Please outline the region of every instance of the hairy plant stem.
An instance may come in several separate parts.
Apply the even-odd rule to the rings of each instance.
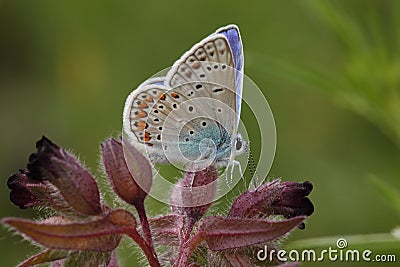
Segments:
[[[138,213],[138,214],[142,228],[143,233],[145,238],[145,240],[148,244],[154,255],[156,255],[156,254],[153,243],[152,236],[148,220],[146,213],[144,203],[142,202],[138,202],[140,203],[135,203],[135,207]]]
[[[127,228],[125,233],[135,241],[143,251],[151,267],[159,267],[161,266],[159,262],[158,258],[154,251],[146,241],[137,231],[136,228]]]
[[[185,236],[184,234],[183,242],[181,243],[186,243],[189,238],[192,231],[195,223],[196,223],[196,220],[194,218],[190,218],[186,229],[185,232]]]
[[[177,264],[178,267],[183,267],[188,266],[189,260],[192,253],[197,246],[204,240],[204,236],[202,232],[195,234],[191,239],[181,245],[178,259]]]

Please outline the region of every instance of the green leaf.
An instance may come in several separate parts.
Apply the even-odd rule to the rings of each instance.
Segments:
[[[356,22],[354,18],[345,12],[341,6],[337,4],[333,1],[320,1],[307,0],[305,1],[301,2],[307,6],[329,27],[348,48],[354,52],[357,52],[361,50],[366,48],[367,44],[360,25]]]
[[[375,176],[371,175],[369,179],[369,180],[372,184],[374,187],[387,202],[397,211],[400,216],[400,191],[388,183],[383,180],[378,178]]]

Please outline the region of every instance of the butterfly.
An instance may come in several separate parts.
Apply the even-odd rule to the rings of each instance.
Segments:
[[[240,118],[241,102],[243,83],[243,67],[244,61],[242,44],[239,30],[236,25],[229,25],[219,29],[195,45],[173,64],[165,76],[152,78],[145,81],[127,97],[123,115],[123,130],[131,143],[145,150],[150,160],[154,163],[179,163],[183,166],[194,164],[199,168],[204,168],[212,164],[227,166],[234,160],[234,156],[244,151],[246,143],[237,131]]]

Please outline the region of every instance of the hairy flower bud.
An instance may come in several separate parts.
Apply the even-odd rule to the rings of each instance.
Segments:
[[[314,207],[310,200],[307,197],[312,190],[312,184],[307,181],[302,183],[292,182],[285,182],[281,183],[280,180],[275,180],[253,190],[249,190],[239,196],[232,205],[228,217],[245,217],[250,218],[258,216],[266,217],[272,215],[282,215],[287,218],[304,215],[309,216],[313,213]]]
[[[7,185],[10,190],[10,199],[13,203],[21,208],[28,208],[43,204],[40,197],[48,194],[50,190],[48,182],[40,181],[32,179],[28,176],[28,171],[24,170],[20,170],[20,172],[10,176],[7,182]]]
[[[121,142],[120,142],[113,138],[109,138],[101,145],[102,151],[102,158],[105,169],[113,189],[119,197],[128,203],[135,205],[140,202],[143,203],[152,184],[152,172],[151,167],[146,158],[138,151],[130,145],[125,149],[129,150],[125,153],[134,154],[134,156],[130,163],[134,168],[131,173],[125,160],[123,148]],[[138,186],[137,180],[140,184]]]
[[[31,155],[27,166],[29,171],[29,177],[34,180],[42,181],[44,180],[48,181],[52,184],[59,190],[66,202],[73,208],[80,213],[88,215],[97,215],[102,212],[100,202],[99,190],[96,181],[92,176],[73,155],[58,146],[45,137],[44,137],[36,143],[37,152]]]
[[[217,170],[214,166],[210,166],[205,169],[198,171],[191,171],[186,173],[184,179],[180,180],[175,186],[171,195],[171,207],[173,211],[179,214],[184,214],[195,221],[201,218],[206,213],[212,202],[215,196],[216,190],[216,180],[218,177]]]

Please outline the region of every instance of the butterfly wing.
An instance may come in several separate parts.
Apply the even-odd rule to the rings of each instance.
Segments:
[[[204,158],[212,158],[212,155],[220,157],[225,154],[231,146],[231,134],[236,131],[237,111],[237,99],[236,84],[238,83],[237,72],[235,55],[231,49],[229,41],[234,35],[227,29],[206,38],[194,46],[179,59],[165,77],[149,79],[129,96],[126,102],[124,113],[124,130],[133,141],[143,145],[148,148],[151,157],[155,162],[178,161],[182,162],[182,158],[189,160]],[[206,139],[212,143],[206,142],[201,146],[202,139]],[[212,146],[220,146],[211,150]]]

